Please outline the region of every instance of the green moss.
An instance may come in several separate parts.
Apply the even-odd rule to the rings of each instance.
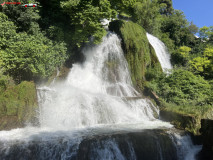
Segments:
[[[20,100],[20,104],[18,110],[18,118],[20,121],[24,121],[28,120],[34,116],[35,116],[35,110],[37,107],[37,100],[35,84],[31,82],[27,82],[25,81],[21,83],[21,84],[17,86],[19,92],[18,95],[19,95],[18,98]]]
[[[138,88],[138,89],[143,91],[146,78],[145,75],[147,68],[151,67],[155,67],[161,70],[161,67],[157,64],[159,63],[154,50],[149,43],[146,35],[146,31],[139,25],[130,21],[127,21],[129,22],[117,20],[119,21],[114,21],[110,23],[109,30],[113,31],[119,35],[122,39],[122,47],[123,49],[131,72],[131,76],[134,86]]]
[[[65,80],[68,75],[68,74],[70,70],[70,68],[67,68],[67,67],[63,65],[63,67],[62,65],[59,69],[59,73],[57,73],[57,69],[54,70],[53,74],[49,77],[45,79],[44,78],[42,82],[39,82],[41,83],[48,86],[49,85],[53,82],[53,81],[58,82]]]
[[[25,122],[30,121],[35,117],[36,110],[38,106],[37,104],[37,100],[35,84],[33,82],[29,82],[23,81],[22,83],[18,85],[12,84],[6,84],[6,86],[5,91],[0,94],[0,120],[1,124],[0,129],[10,129],[16,127],[21,127],[23,126]]]

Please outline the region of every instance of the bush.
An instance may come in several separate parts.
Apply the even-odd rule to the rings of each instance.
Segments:
[[[172,61],[174,64],[186,66],[186,65],[188,62],[190,58],[190,56],[191,48],[190,48],[186,46],[182,46],[178,48],[172,55]]]
[[[66,56],[66,48],[64,44],[63,43],[53,44],[53,42],[48,39],[41,34],[40,34],[36,36],[30,36],[25,33],[20,33],[22,34],[17,34],[17,41],[14,42],[10,44],[10,45],[5,51],[1,51],[2,60],[4,65],[5,71],[7,73],[13,77],[14,79],[18,81],[23,80],[30,80],[39,78],[43,78],[49,76],[54,70],[56,66],[58,66],[62,65],[65,60]]]
[[[179,70],[174,70],[172,74],[168,76],[165,76],[155,80],[155,81],[150,82],[149,87],[150,87],[157,92],[157,94],[161,96],[165,101],[170,103],[174,103],[178,105],[200,105],[200,106],[208,104],[213,104],[213,98],[212,100],[213,93],[210,84],[200,76],[195,76],[192,72],[183,70],[181,69],[177,69]]]

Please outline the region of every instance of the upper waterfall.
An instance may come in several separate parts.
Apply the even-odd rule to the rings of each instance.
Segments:
[[[147,37],[149,41],[149,42],[153,47],[155,51],[159,61],[164,72],[166,72],[171,69],[173,68],[171,63],[170,60],[170,54],[168,52],[166,47],[164,43],[157,38],[152,35],[148,33],[147,32]]]

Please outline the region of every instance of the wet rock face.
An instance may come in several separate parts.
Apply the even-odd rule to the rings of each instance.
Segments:
[[[206,160],[212,160],[213,158],[213,120],[206,119],[202,119],[201,122],[201,127],[200,131],[202,135],[203,141],[203,146],[202,150],[199,154],[199,160],[205,159]]]
[[[82,141],[82,142],[79,147],[79,152],[77,160],[78,159],[90,159],[90,157],[94,157],[94,159],[98,159],[102,157],[104,159],[110,158],[111,159],[122,159],[155,160],[161,159],[168,160],[176,160],[177,158],[176,148],[167,134],[159,130],[149,130],[145,132],[131,133],[123,135],[118,134],[116,135],[100,137],[96,137]],[[109,154],[105,154],[106,148],[112,152]]]
[[[160,112],[160,119],[164,121],[171,122],[174,126],[175,124],[175,127],[179,129],[183,129],[190,132],[191,133],[195,134],[193,135],[198,135],[199,133],[200,123],[199,118],[198,118],[195,116],[190,115],[186,115],[172,111],[170,111],[165,109],[161,109]]]
[[[177,153],[176,148],[171,138],[168,133],[163,130],[144,130],[144,131],[132,133],[119,133],[103,135],[98,135],[86,137],[80,140],[73,140],[66,137],[62,137],[55,139],[50,138],[51,141],[46,141],[36,140],[29,142],[14,142],[10,144],[0,144],[0,159],[50,159],[55,160],[57,159],[84,160],[90,159],[95,160],[117,159],[122,160],[126,159],[131,160],[161,160],[159,159],[168,160],[177,160]]]

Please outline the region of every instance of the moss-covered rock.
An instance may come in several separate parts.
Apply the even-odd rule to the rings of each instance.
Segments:
[[[30,82],[24,81],[22,83],[18,85],[12,84],[6,84],[4,88],[0,94],[0,130],[5,130],[14,128],[23,127],[25,124],[25,122],[32,122],[35,120],[36,112],[37,107],[38,109],[37,99],[36,88],[34,82]]]
[[[213,119],[213,114],[212,116],[213,108],[210,106],[184,106],[176,105],[171,103],[167,103],[163,100],[160,97],[158,100],[159,103],[158,104],[160,107],[160,116],[162,120],[170,122],[177,128],[179,129],[183,129],[191,133],[195,136],[199,136],[200,135],[200,131],[199,130],[201,127],[201,119]]]
[[[157,58],[154,50],[150,44],[149,43],[146,35],[146,31],[139,25],[130,21],[126,22],[126,21],[117,20],[110,23],[109,28],[112,31],[116,33],[121,37],[122,41],[122,47],[129,66],[129,68],[131,72],[131,77],[134,85],[137,89],[142,90],[144,89],[146,77],[145,74],[148,68],[154,68],[160,71],[162,71],[160,64]]]
[[[195,135],[199,135],[200,123],[200,117],[196,115],[182,114],[174,111],[168,110],[165,109],[165,108],[160,110],[160,114],[161,120],[167,121],[174,125],[176,128],[180,129],[185,130]]]
[[[43,79],[45,80],[39,82],[40,84],[47,85],[47,86],[51,84],[54,80],[54,82],[59,82],[65,80],[69,73],[70,70],[71,69],[65,66],[61,66],[60,68],[55,70],[51,76],[46,79]]]

